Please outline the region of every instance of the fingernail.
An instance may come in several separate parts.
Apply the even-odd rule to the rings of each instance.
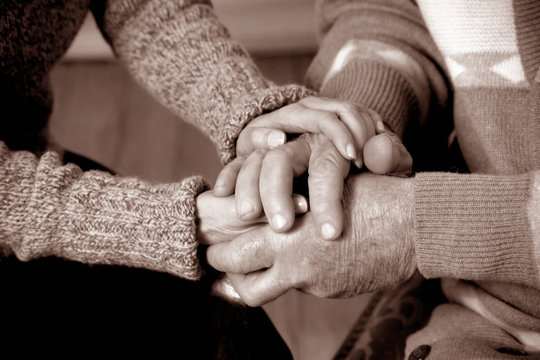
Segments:
[[[279,131],[271,131],[267,137],[267,145],[270,147],[276,147],[284,144],[286,139],[285,140],[285,135],[283,132]]]
[[[250,213],[254,210],[254,206],[253,205],[250,201],[246,200],[243,200],[240,205],[240,216],[245,215]]]
[[[328,223],[324,223],[326,224],[322,225],[321,230],[323,237],[328,240],[334,237],[336,233],[336,231],[335,227]]]
[[[218,188],[220,189],[224,187],[224,182],[220,179],[218,179],[215,184],[214,189],[218,189]]]
[[[298,213],[306,213],[308,210],[308,205],[306,200],[303,196],[299,195],[295,195],[293,198],[295,208],[295,212]]]
[[[356,157],[356,150],[353,144],[348,144],[346,149],[347,153],[351,160],[355,159]]]
[[[378,131],[382,132],[386,130],[385,129],[384,124],[382,120],[378,120],[376,123],[376,127]]]
[[[362,169],[362,168],[364,164],[363,165],[363,160],[361,159],[356,159],[354,163],[355,163],[355,164],[358,169]]]
[[[277,214],[273,216],[272,221],[274,228],[278,229],[278,230],[283,228],[285,226],[286,222],[286,219],[281,215]]]

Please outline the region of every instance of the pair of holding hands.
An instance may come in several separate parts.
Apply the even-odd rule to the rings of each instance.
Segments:
[[[350,217],[354,210],[344,213],[342,202],[345,181],[352,161],[359,169],[364,167],[376,174],[401,173],[411,171],[412,159],[397,136],[384,128],[383,123],[378,114],[368,109],[361,109],[353,105],[323,98],[310,97],[254,119],[240,134],[237,144],[237,158],[225,167],[219,175],[214,190],[201,194],[197,199],[199,222],[199,240],[211,246],[208,250],[208,262],[219,270],[226,272],[245,302],[251,305],[259,305],[278,296],[285,290],[276,276],[268,277],[279,251],[280,241],[270,238],[261,225],[268,222],[274,236],[280,234],[295,237],[308,248],[309,239],[335,240],[343,234],[344,222],[350,223]],[[291,279],[288,284],[321,296],[341,296],[349,291],[358,292],[347,285],[342,289],[327,289],[334,280],[328,281],[328,286],[317,287],[311,290]],[[323,244],[312,252],[313,259],[326,259],[328,264],[302,272],[334,270],[341,273],[344,269],[336,269],[330,250]],[[293,180],[308,171],[309,206],[305,197],[293,193]],[[297,259],[289,259],[288,264],[295,264],[297,273],[302,266]],[[287,142],[286,134],[300,134],[296,139]],[[241,235],[250,232],[258,237],[256,241]],[[298,221],[294,229],[296,215],[308,212],[309,207],[309,212]],[[354,236],[348,228],[345,235]],[[350,246],[344,242],[337,247]],[[242,255],[251,256],[249,262]],[[272,280],[263,281],[265,275]],[[288,274],[282,273],[278,276],[282,278]],[[341,283],[347,283],[346,276]]]
[[[385,128],[379,115],[372,110],[359,108],[354,105],[324,98],[310,97],[254,119],[241,133],[237,142],[237,157],[220,172],[213,191],[199,195],[200,239],[202,243],[211,244],[228,240],[243,229],[248,230],[255,224],[267,222],[275,232],[286,232],[293,226],[296,214],[304,213],[310,210],[322,237],[329,240],[337,238],[343,231],[343,213],[341,201],[343,194],[343,183],[348,174],[351,160],[359,168],[365,167],[375,174],[401,173],[411,171],[412,159],[398,137]],[[308,171],[309,201],[301,195],[293,194],[293,180]],[[287,142],[287,134],[301,134],[297,139]],[[220,204],[212,209],[211,203]],[[232,200],[235,204],[234,209],[230,206]]]

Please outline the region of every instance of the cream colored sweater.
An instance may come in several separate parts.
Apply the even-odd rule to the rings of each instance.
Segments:
[[[73,165],[61,166],[56,154],[49,152],[42,155],[44,149],[43,134],[53,102],[47,84],[47,76],[53,65],[66,51],[90,8],[116,55],[142,85],[166,106],[184,119],[193,123],[208,135],[217,146],[222,160],[226,163],[235,157],[235,140],[245,124],[257,116],[295,101],[310,93],[300,86],[275,86],[263,77],[244,49],[230,38],[227,31],[216,18],[209,1],[181,0],[115,0],[107,1],[71,0],[67,1],[37,0],[26,2],[11,1],[0,4],[0,103],[3,109],[0,122],[0,247],[5,254],[14,253],[23,261],[45,256],[56,256],[91,264],[115,264],[140,267],[169,273],[189,279],[198,279],[201,274],[197,253],[195,197],[207,187],[201,177],[192,177],[179,183],[163,185],[149,183],[139,179],[117,177],[101,172],[83,172]]]
[[[416,253],[420,272],[427,278],[443,278],[443,290],[453,305],[445,305],[435,311],[429,326],[408,340],[406,358],[420,345],[430,345],[432,359],[504,358],[510,354],[540,353],[540,14],[540,2],[532,0],[408,1],[389,0],[341,1],[319,1],[319,23],[322,34],[321,48],[308,73],[309,84],[326,96],[352,101],[378,110],[393,129],[401,135],[408,128],[439,121],[437,114],[452,112],[457,138],[471,174],[430,172],[418,173],[415,178]]]

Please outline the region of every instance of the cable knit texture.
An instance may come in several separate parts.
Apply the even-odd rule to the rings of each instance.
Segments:
[[[294,85],[279,87],[265,79],[246,52],[237,42],[231,40],[225,27],[219,23],[213,12],[209,1],[197,1],[142,0],[138,1],[110,1],[104,19],[104,29],[117,55],[127,66],[134,77],[163,103],[184,118],[203,130],[218,146],[220,157],[225,164],[235,157],[234,147],[235,141],[243,127],[254,117],[296,101],[311,94],[306,88]]]
[[[277,86],[264,78],[244,49],[229,37],[228,32],[215,16],[210,1],[171,0],[36,0],[2,2],[0,10],[0,100],[3,110],[0,120],[0,248],[7,253],[14,253],[23,261],[45,256],[57,256],[92,264],[100,263],[142,267],[193,279],[201,275],[197,257],[195,197],[207,187],[202,178],[194,177],[177,184],[162,185],[152,184],[136,178],[121,178],[98,172],[84,173],[74,165],[60,166],[54,153],[47,153],[40,158],[26,152],[11,152],[15,150],[29,150],[38,155],[44,153],[43,136],[52,104],[47,77],[51,69],[68,48],[87,14],[91,9],[104,36],[111,45],[116,55],[138,82],[174,113],[197,126],[214,141],[225,164],[235,158],[235,141],[245,125],[259,115],[296,101],[313,93],[300,85]]]
[[[155,185],[133,178],[119,178],[103,172],[93,171],[84,173],[74,165],[60,166],[56,153],[48,152],[39,159],[27,152],[10,152],[4,144],[0,142],[0,227],[1,231],[0,242],[7,251],[12,251],[22,260],[27,261],[35,258],[54,255],[81,262],[133,266],[166,272],[189,279],[196,279],[201,275],[196,253],[197,241],[195,237],[196,217],[195,197],[206,188],[206,184],[201,177],[188,178],[179,183],[163,185]]]

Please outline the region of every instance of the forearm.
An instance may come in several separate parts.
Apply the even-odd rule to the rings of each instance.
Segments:
[[[0,141],[0,246],[4,251],[13,252],[20,259],[26,261],[40,257],[55,256],[90,264],[110,264],[139,267],[166,272],[185,278],[196,279],[201,275],[197,255],[195,197],[206,187],[202,178],[189,178],[179,184],[155,185],[133,178],[118,178],[105,173],[93,171],[84,173],[74,165],[60,166],[55,153],[48,153],[39,159],[27,152],[12,152]]]
[[[309,86],[320,91],[321,95],[351,102],[370,107],[380,113],[388,125],[400,136],[409,122],[420,123],[424,121],[434,106],[445,106],[448,96],[448,83],[442,70],[443,60],[427,30],[417,7],[409,1],[318,1],[318,24],[323,36],[318,53],[308,71],[307,78]]]
[[[296,101],[309,94],[305,88],[293,85],[280,87],[276,86],[264,78],[243,47],[229,37],[228,31],[217,19],[209,1],[169,0],[136,1],[119,0],[109,1],[104,13],[103,27],[117,55],[127,66],[134,77],[166,106],[184,119],[193,123],[201,129],[217,144],[222,161],[227,162],[235,156],[234,143],[241,130],[251,120],[259,115]]]
[[[389,268],[396,267],[407,269],[415,265],[425,278],[452,278],[466,280],[507,282],[535,287],[540,287],[540,201],[540,171],[527,174],[508,176],[444,173],[419,173],[413,178],[362,175],[352,176],[347,179],[343,203],[346,216],[344,236],[352,236],[363,240],[376,239],[380,246],[372,250],[372,255]]]
[[[538,226],[540,222],[540,172],[526,174],[511,176],[474,175],[443,173],[421,173],[416,176],[415,202],[416,214],[416,250],[418,266],[423,275],[430,278],[447,277],[469,280],[492,280],[524,284],[536,287],[540,286],[540,232]]]

